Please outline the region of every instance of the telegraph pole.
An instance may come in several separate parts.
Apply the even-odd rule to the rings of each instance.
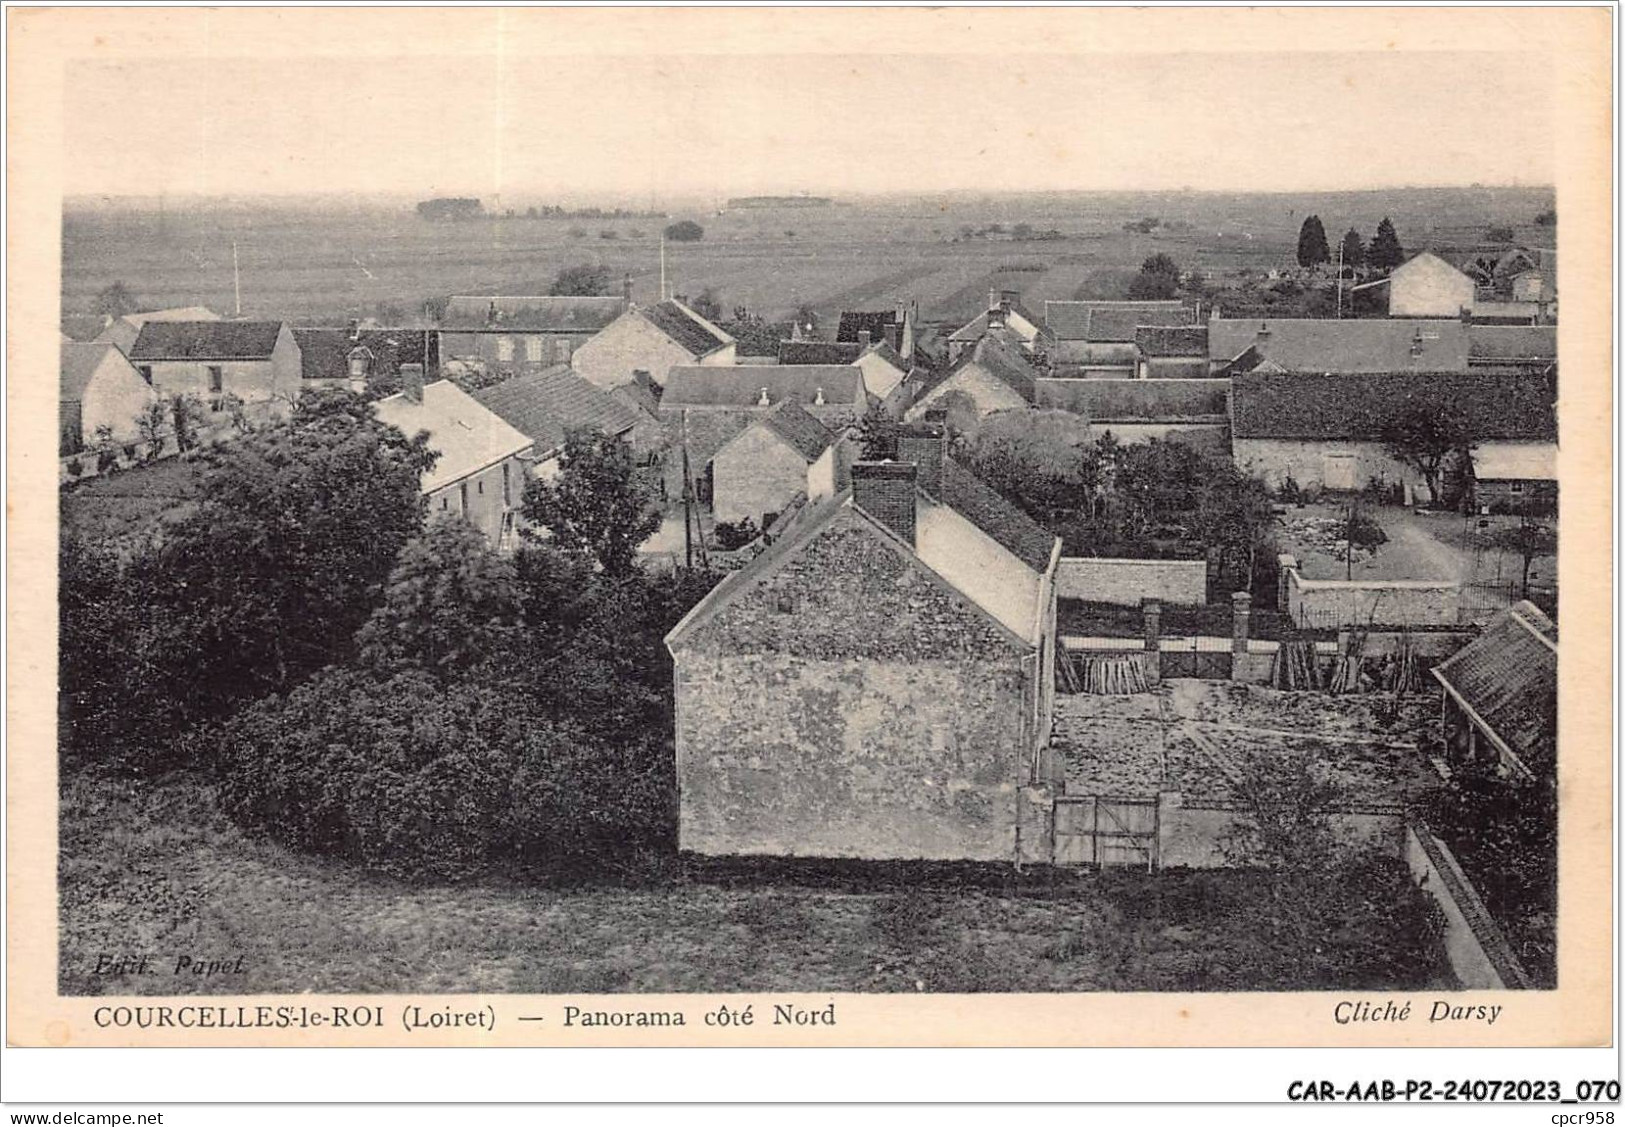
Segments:
[[[1341,239],[1338,244],[1336,271],[1337,277],[1337,318],[1341,319],[1342,314],[1343,280],[1343,250],[1344,244]]]
[[[235,316],[240,319],[241,313],[240,274],[239,268],[237,243],[234,239],[232,244],[233,252],[234,293],[235,307]]]

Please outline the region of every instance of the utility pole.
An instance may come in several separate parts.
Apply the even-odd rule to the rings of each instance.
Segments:
[[[1341,319],[1342,315],[1343,295],[1343,252],[1344,244],[1341,239],[1338,244],[1336,269],[1337,283],[1337,318]]]
[[[1346,580],[1352,580],[1352,545],[1358,511],[1358,499],[1354,498],[1350,503],[1345,530],[1345,552]]]
[[[689,455],[687,436],[687,409],[684,408],[681,418],[681,452],[683,477],[681,495],[684,511],[685,557],[685,566],[689,571],[693,569],[692,514],[693,491],[691,481]],[[664,283],[662,279],[662,296],[664,289]]]
[[[232,244],[233,254],[234,293],[235,307],[235,317],[240,318],[241,314],[240,272],[239,268],[237,243],[234,239]]]
[[[659,282],[659,297],[660,301],[668,300],[666,262],[666,242],[664,230],[662,231],[659,248],[660,259]]]

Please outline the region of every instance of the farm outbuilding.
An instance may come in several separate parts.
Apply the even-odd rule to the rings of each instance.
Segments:
[[[1555,625],[1535,605],[1522,600],[1487,625],[1481,636],[1431,670],[1445,692],[1444,721],[1446,740],[1453,759],[1466,762],[1493,758],[1502,773],[1518,779],[1552,778],[1556,770],[1557,704],[1557,641]]]

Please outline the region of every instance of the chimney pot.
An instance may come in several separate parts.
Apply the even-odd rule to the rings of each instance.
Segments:
[[[757,403],[758,406],[770,406],[768,388],[764,386],[760,390],[759,397]]]
[[[870,347],[871,341],[871,332],[866,329],[858,330],[857,339],[861,350],[866,350]]]
[[[400,367],[403,394],[409,400],[415,403],[422,403],[424,392],[424,374],[423,365],[418,363],[402,363]]]
[[[988,309],[991,310],[998,308],[1001,302],[1001,291],[995,287],[989,290],[988,305]]]
[[[815,394],[814,405],[824,405],[825,401],[823,388],[820,386],[816,388]]]
[[[912,548],[916,541],[917,466],[912,463],[859,461],[852,464],[851,471],[854,504],[886,527]]]
[[[361,320],[352,318],[348,321],[349,335],[349,339],[353,342],[359,341]]]

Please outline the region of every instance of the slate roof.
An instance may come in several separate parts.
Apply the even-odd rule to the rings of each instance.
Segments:
[[[1206,326],[1138,326],[1135,331],[1134,340],[1141,353],[1148,357],[1164,358],[1183,357],[1208,357],[1208,331]]]
[[[414,329],[363,329],[353,337],[349,329],[321,327],[291,330],[300,349],[302,379],[349,379],[349,356],[357,348],[365,348],[372,356],[369,376],[396,374],[402,363],[422,363],[427,373],[435,373],[439,366],[437,333]]]
[[[895,310],[882,311],[845,311],[841,313],[836,338],[837,343],[858,343],[860,331],[868,331],[872,342],[885,341],[890,326],[900,324],[900,320]]]
[[[458,331],[596,333],[626,311],[629,303],[621,296],[452,296],[440,324],[441,329]]]
[[[965,468],[949,457],[944,459],[937,499],[959,513],[1035,571],[1042,573],[1047,571],[1057,538]]]
[[[793,400],[784,402],[764,416],[762,422],[800,454],[809,463],[816,461],[835,440],[835,435]]]
[[[639,412],[628,402],[573,373],[566,364],[511,378],[474,392],[474,399],[533,441],[533,453],[542,457],[562,447],[569,429],[588,427],[612,436],[628,433],[639,421]]]
[[[972,349],[967,349],[953,365],[932,375],[919,387],[914,396],[916,402],[924,398],[965,368],[973,364],[980,366],[1015,390],[1030,404],[1035,398],[1038,373],[1018,346],[1008,343],[995,334],[981,337]]]
[[[862,348],[856,341],[840,342],[780,340],[777,357],[779,364],[792,365],[823,364],[850,364],[857,360],[862,353]]]
[[[766,387],[770,406],[791,398],[805,407],[813,405],[821,388],[825,404],[857,404],[863,401],[865,393],[860,369],[851,365],[775,365],[699,366],[674,366],[669,371],[661,401],[662,409],[689,406],[752,407],[758,405],[761,390]]]
[[[695,313],[676,301],[668,300],[640,310],[644,317],[696,358],[707,355],[735,341],[733,337],[705,321]]]
[[[81,401],[92,377],[109,352],[119,352],[113,344],[105,342],[78,342],[64,339],[60,346],[61,367],[60,380],[60,401],[65,402]],[[120,361],[124,357],[119,353]]]
[[[1446,372],[1334,373],[1247,373],[1234,376],[1230,385],[1234,437],[1312,440],[1381,440],[1385,425],[1413,402],[1449,403],[1462,413],[1470,430],[1480,439],[1556,439],[1553,383],[1544,374],[1515,371],[1477,370]]]
[[[260,360],[269,358],[275,346],[283,323],[278,321],[165,321],[152,320],[143,325],[129,355],[133,362],[172,360]]]
[[[1134,341],[1139,326],[1184,326],[1190,324],[1194,312],[1176,300],[1160,301],[1086,301],[1045,301],[1044,322],[1058,340],[1104,343]]]
[[[1528,601],[1520,601],[1486,625],[1482,635],[1439,664],[1432,671],[1450,695],[1476,713],[1491,740],[1516,757],[1530,772],[1549,776],[1555,769],[1556,743],[1557,675],[1556,629],[1549,619]]]
[[[1011,301],[1009,307],[1009,312],[1015,314],[1034,326],[1038,338],[1049,340],[1057,339],[1054,331],[1043,319],[1033,313],[1018,301]],[[977,340],[988,332],[988,312],[984,312],[949,336],[949,341],[967,342]],[[1132,331],[1126,339],[1132,340]]]
[[[1255,347],[1258,354],[1287,370],[1309,372],[1386,372],[1412,369],[1429,371],[1462,370],[1468,366],[1468,327],[1459,319],[1299,319],[1238,318],[1209,321],[1209,354],[1214,361],[1228,362]]]
[[[1557,354],[1556,326],[1520,326],[1470,325],[1468,331],[1470,363],[1549,363],[1556,360]]]
[[[421,491],[429,494],[497,462],[528,450],[533,441],[449,381],[443,380],[424,385],[422,402],[411,401],[402,392],[377,401],[374,408],[380,421],[396,426],[409,437],[426,430],[429,435],[429,446],[440,454],[433,468],[422,476]]]

